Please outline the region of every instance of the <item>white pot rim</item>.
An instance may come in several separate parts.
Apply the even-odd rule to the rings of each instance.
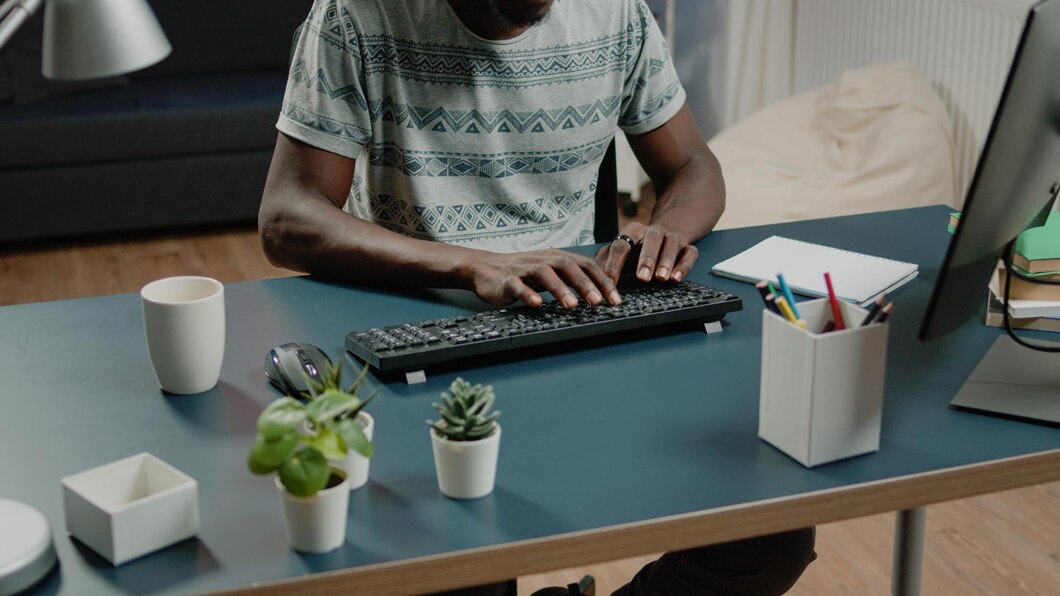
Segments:
[[[370,427],[374,426],[374,417],[370,414],[362,410],[354,417],[355,421],[359,420],[363,420],[364,424],[362,425],[362,429],[366,429]]]
[[[439,435],[432,425],[428,430],[433,440],[435,440],[443,444],[456,446],[463,445],[474,445],[487,443],[495,440],[499,440],[501,433],[501,425],[497,423],[493,432],[489,435],[480,439],[465,441],[457,441],[448,439]]]
[[[348,475],[346,471],[336,466],[329,465],[329,475],[334,474],[342,477],[342,482],[329,488],[322,489],[312,496],[304,497],[292,494],[284,487],[277,473],[274,477],[274,481],[277,489],[281,491],[285,497],[292,500],[305,502],[312,501],[330,494],[341,489],[348,490]]]

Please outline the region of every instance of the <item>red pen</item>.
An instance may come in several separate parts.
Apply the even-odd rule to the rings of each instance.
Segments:
[[[824,275],[829,295],[829,299],[833,313],[833,319],[835,323],[835,329],[836,331],[845,329],[845,323],[842,314],[841,308],[834,291],[830,275],[827,271]]]

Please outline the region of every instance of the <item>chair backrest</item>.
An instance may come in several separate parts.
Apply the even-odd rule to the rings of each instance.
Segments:
[[[618,201],[617,178],[616,145],[613,139],[603,158],[598,175],[595,197],[595,213],[594,236],[595,241],[599,243],[612,241],[618,235]]]

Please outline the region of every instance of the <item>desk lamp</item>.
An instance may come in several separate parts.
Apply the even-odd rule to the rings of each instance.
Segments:
[[[0,4],[0,49],[10,39],[18,28],[45,3],[42,73],[46,78],[59,80],[83,80],[116,76],[145,68],[160,61],[170,54],[171,47],[150,7],[144,0],[30,0],[3,0]]]
[[[84,80],[121,75],[153,65],[169,55],[172,48],[146,0],[48,0],[45,5],[42,73],[46,78],[61,80]],[[57,560],[49,526],[45,517],[29,505],[0,497],[0,594],[14,593],[32,586],[49,572]],[[44,4],[44,0],[1,0],[0,5],[0,49],[24,23]]]

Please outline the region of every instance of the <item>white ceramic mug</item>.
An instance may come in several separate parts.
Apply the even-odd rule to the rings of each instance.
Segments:
[[[184,276],[160,279],[145,285],[141,291],[145,332],[151,363],[160,387],[167,392],[177,394],[192,394],[207,391],[216,385],[222,365],[225,339],[225,317],[223,284],[208,277]]]

